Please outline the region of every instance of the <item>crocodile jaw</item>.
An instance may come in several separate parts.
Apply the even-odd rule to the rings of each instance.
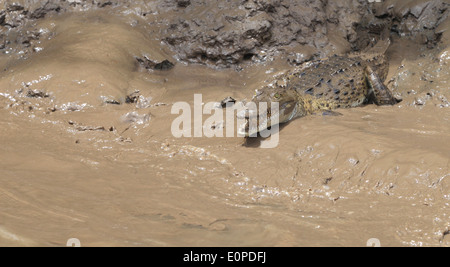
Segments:
[[[245,117],[245,123],[238,128],[238,133],[243,136],[248,137],[257,137],[257,134],[262,132],[273,126],[289,121],[295,117],[297,113],[297,104],[293,101],[288,101],[281,104],[277,102],[272,102],[270,107],[269,107],[264,111],[259,113],[254,110],[247,110]]]
[[[274,121],[279,121],[279,114],[273,114],[270,116],[257,116],[245,118],[245,122],[239,129],[239,134],[246,137],[257,137],[258,133],[263,131],[272,126],[275,125]]]

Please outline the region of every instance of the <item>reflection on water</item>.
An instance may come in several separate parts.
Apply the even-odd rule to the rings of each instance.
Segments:
[[[401,104],[391,107],[370,106],[340,111],[344,117],[312,116],[293,121],[281,129],[279,145],[273,149],[261,149],[256,146],[245,146],[243,138],[175,138],[171,133],[171,124],[177,115],[170,112],[174,102],[183,101],[193,104],[195,94],[202,94],[204,102],[219,101],[228,96],[241,100],[250,99],[254,91],[268,79],[268,74],[287,69],[287,65],[279,60],[259,66],[249,66],[240,72],[179,64],[167,71],[140,71],[136,64],[136,57],[146,55],[158,61],[172,58],[169,52],[140,28],[98,13],[87,13],[82,16],[49,17],[35,26],[53,33],[48,39],[41,40],[40,49],[22,61],[2,54],[1,63],[5,70],[0,77],[0,219],[0,245],[29,245],[64,246],[69,238],[76,238],[85,246],[105,245],[148,246],[365,246],[370,237],[379,239],[382,245],[448,245],[450,189],[449,151],[450,114],[448,108],[448,61],[441,51],[441,61],[433,61],[435,51],[419,60],[429,66],[423,74],[435,82],[424,85],[418,79],[420,71],[416,60],[392,61],[390,86],[404,98]],[[388,53],[396,56],[403,47],[394,45]],[[136,101],[127,101],[136,91],[139,95]],[[401,53],[416,53],[414,46]]]

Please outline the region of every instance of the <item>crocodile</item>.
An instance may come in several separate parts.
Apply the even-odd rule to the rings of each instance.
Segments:
[[[319,112],[329,112],[333,114],[339,114],[331,110],[342,108],[348,108],[361,106],[371,102],[378,105],[395,105],[397,101],[383,83],[387,77],[389,65],[385,53],[390,44],[390,39],[379,40],[373,47],[367,48],[361,52],[345,55],[335,55],[330,57],[308,62],[301,66],[280,75],[271,83],[256,91],[252,101],[258,106],[262,103],[266,103],[267,108],[261,112],[261,106],[259,113],[254,110],[246,110],[245,115],[241,116],[245,122],[239,129],[239,133],[246,137],[254,137],[260,132],[278,124],[285,123],[294,119]],[[278,103],[278,109],[273,109],[270,105],[274,102]]]

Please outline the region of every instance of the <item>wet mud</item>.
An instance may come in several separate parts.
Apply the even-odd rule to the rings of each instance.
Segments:
[[[365,246],[369,239],[377,238],[383,246],[450,246],[450,150],[447,144],[450,139],[450,25],[448,1],[431,0],[367,2],[357,1],[222,0],[213,5],[203,0],[107,1],[13,1],[5,0],[0,6],[0,246],[64,246],[69,238],[78,238],[83,246]],[[254,92],[278,74],[313,59],[359,51],[387,36],[393,41],[386,54],[391,65],[385,84],[401,102],[393,106],[368,106],[338,110],[343,116],[310,116],[295,120],[281,127],[278,146],[269,150],[260,147],[266,140],[257,138],[246,143],[241,137],[173,137],[172,124],[179,115],[170,111],[177,102],[185,101],[194,109],[194,94],[202,94],[202,103],[219,102],[228,97],[238,101],[250,101]],[[206,128],[209,114],[202,117]]]

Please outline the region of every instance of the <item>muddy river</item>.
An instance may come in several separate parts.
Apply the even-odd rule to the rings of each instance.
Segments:
[[[194,109],[230,97],[250,101],[254,92],[276,74],[292,68],[292,54],[299,60],[328,53],[348,52],[349,47],[332,29],[324,33],[335,45],[305,42],[299,47],[290,44],[276,44],[279,51],[271,50],[269,39],[250,38],[259,49],[250,53],[236,48],[228,58],[213,54],[225,47],[207,53],[200,49],[197,57],[191,56],[198,41],[174,36],[184,22],[170,24],[164,16],[182,14],[189,21],[201,20],[212,8],[203,1],[127,1],[125,5],[100,3],[94,8],[85,5],[86,1],[67,1],[68,8],[51,8],[39,10],[40,1],[3,1],[0,22],[4,44],[0,47],[0,246],[65,246],[68,239],[77,238],[83,246],[365,246],[369,239],[375,238],[384,246],[450,246],[450,47],[449,20],[442,16],[445,10],[437,8],[441,16],[433,30],[437,39],[415,33],[413,27],[409,36],[390,30],[392,44],[386,53],[391,64],[386,84],[401,102],[393,106],[368,105],[339,111],[343,116],[307,116],[281,126],[276,146],[269,148],[261,147],[267,140],[256,138],[248,140],[231,133],[222,137],[195,136],[193,130],[178,139],[172,125],[180,115],[172,109],[181,103],[192,108],[192,124],[195,119]],[[403,1],[388,8],[401,12],[406,5],[410,13],[430,14],[423,19],[432,20],[433,9],[426,8],[439,1]],[[201,128],[206,129],[211,115],[203,114],[200,118]],[[257,30],[248,32],[264,36],[264,23],[258,22]],[[281,12],[286,6],[273,4],[274,9],[268,13]],[[241,7],[235,11],[249,10],[253,7]],[[201,95],[201,101],[194,102],[195,95]],[[217,32],[231,26],[226,23]],[[179,40],[192,42],[190,47]],[[167,30],[163,25],[175,25]]]

